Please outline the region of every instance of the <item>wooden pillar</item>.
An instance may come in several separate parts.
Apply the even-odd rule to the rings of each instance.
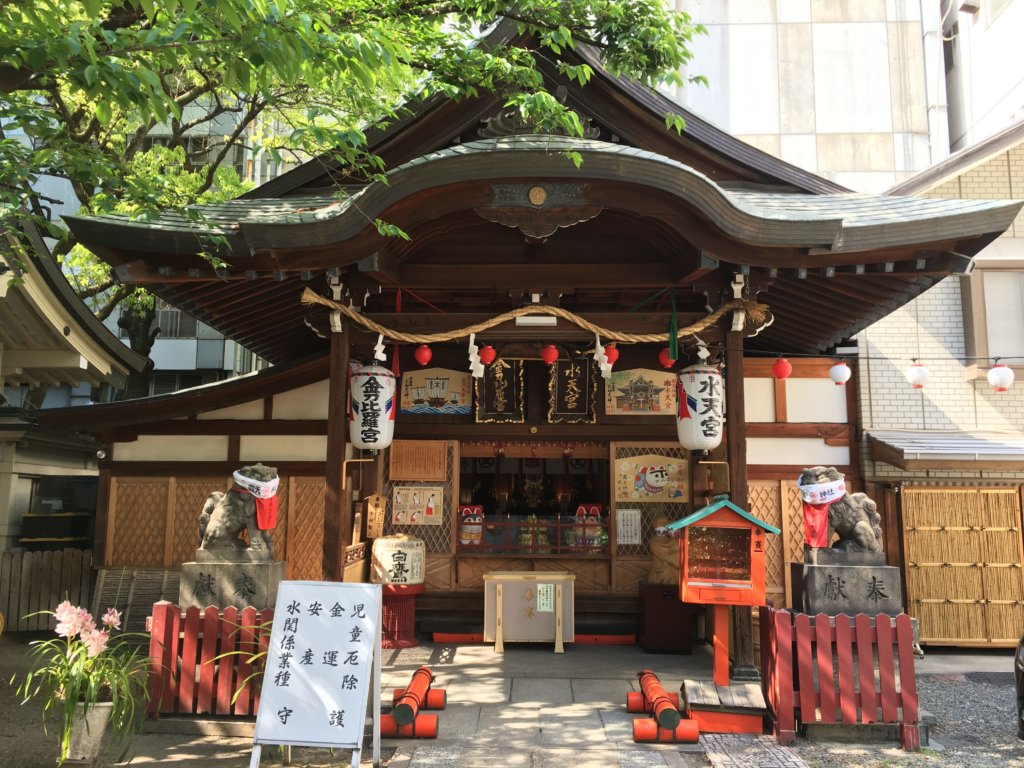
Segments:
[[[747,476],[744,383],[743,332],[729,330],[726,335],[725,375],[726,395],[726,424],[730,490],[730,501],[744,509],[748,509],[748,483]],[[750,607],[734,607],[733,612],[733,677],[737,679],[758,679],[758,673],[753,664],[753,640],[752,613]]]
[[[342,489],[343,479],[343,463],[346,455],[347,431],[348,368],[350,347],[347,320],[340,319],[339,329],[331,333],[329,365],[329,395],[327,421],[327,434],[325,492],[325,512],[323,526],[323,555],[322,570],[324,579],[341,581],[343,577],[344,552],[351,540],[352,524],[352,514]]]

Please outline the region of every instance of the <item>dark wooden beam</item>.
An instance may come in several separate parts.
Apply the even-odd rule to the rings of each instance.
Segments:
[[[347,398],[350,338],[348,321],[343,319],[340,332],[332,332],[329,358],[330,384],[328,406],[328,421],[325,488],[325,509],[323,537],[323,580],[341,581],[343,577],[345,548],[351,543],[352,521],[352,512],[342,489],[343,479],[343,464],[346,452],[347,432]]]
[[[429,286],[448,286],[454,289],[475,289],[499,286],[542,288],[565,286],[573,286],[579,289],[613,287],[629,288],[634,287],[656,288],[668,285],[682,285],[698,270],[687,265],[681,268],[666,262],[628,263],[616,264],[537,263],[532,265],[516,264],[490,264],[486,263],[451,265],[403,264],[396,278],[404,286],[415,288]]]
[[[851,433],[849,424],[827,423],[748,423],[746,427],[746,437],[822,438],[828,445],[849,445]]]
[[[400,285],[404,287],[408,282],[404,277],[400,263],[387,251],[378,251],[360,260],[357,264],[357,271],[371,278],[381,285]]]
[[[744,510],[748,509],[748,484],[746,454],[746,442],[747,430],[745,421],[743,331],[726,331],[725,374],[727,418],[726,425],[730,488],[730,500]],[[759,677],[753,662],[752,614],[750,607],[733,607],[733,637],[732,641],[733,675],[738,679],[755,679]]]

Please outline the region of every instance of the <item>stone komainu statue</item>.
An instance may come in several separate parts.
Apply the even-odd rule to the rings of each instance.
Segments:
[[[271,537],[271,530],[276,522],[276,494],[278,479],[276,468],[258,463],[243,467],[234,473],[234,483],[227,493],[216,491],[210,494],[201,512],[199,528],[200,550],[236,554],[247,549],[252,560],[273,560],[273,547]],[[245,530],[249,540],[249,547],[239,536]]]
[[[840,538],[832,545],[832,549],[851,552],[859,551],[882,552],[882,532],[880,526],[881,518],[877,511],[877,504],[864,493],[845,493],[842,497],[831,504],[828,511],[828,520],[829,530],[835,532]],[[816,466],[802,471],[798,481],[801,486],[834,482],[842,479],[843,475],[833,467]]]

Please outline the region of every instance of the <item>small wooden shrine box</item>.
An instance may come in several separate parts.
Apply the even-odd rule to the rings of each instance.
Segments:
[[[765,603],[765,532],[778,534],[781,530],[755,517],[726,499],[721,499],[665,527],[669,530],[683,531],[683,539],[680,549],[679,599],[684,602],[725,605],[758,606]]]

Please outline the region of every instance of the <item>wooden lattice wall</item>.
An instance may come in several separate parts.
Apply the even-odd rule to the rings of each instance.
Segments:
[[[751,480],[748,485],[749,512],[770,524],[781,529],[781,535],[767,537],[768,542],[766,556],[766,597],[775,608],[793,607],[789,562],[803,562],[804,538],[802,502],[794,481],[782,480]]]
[[[904,580],[909,612],[920,621],[920,635],[923,642],[941,645],[1014,647],[1024,625],[1024,580],[1022,576],[1021,491],[1017,487],[996,488],[908,488],[902,489],[901,496],[904,542]]]
[[[115,477],[111,479],[105,566],[137,568],[175,568],[193,559],[198,542],[199,515],[211,491],[228,489],[223,477]],[[288,561],[288,579],[319,579],[322,575],[324,492],[324,477],[283,477],[278,494],[279,501],[278,522],[272,535],[276,559]]]

